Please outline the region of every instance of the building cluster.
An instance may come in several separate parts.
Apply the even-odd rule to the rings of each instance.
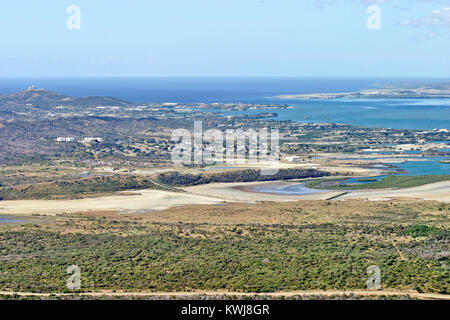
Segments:
[[[86,143],[95,142],[103,142],[103,138],[97,137],[87,137],[80,141]],[[76,138],[72,137],[57,137],[56,140],[58,142],[75,142],[76,140]]]

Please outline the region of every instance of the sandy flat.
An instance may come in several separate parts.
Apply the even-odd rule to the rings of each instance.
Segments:
[[[400,189],[396,190],[397,189],[372,190],[356,191],[346,194],[337,199],[353,199],[358,198],[372,200],[387,200],[391,198],[402,197],[415,198],[427,200],[435,200],[443,202],[450,202],[450,181],[444,181],[425,185],[411,188]]]
[[[246,202],[259,201],[274,201],[278,202],[302,200],[316,200],[327,199],[343,193],[341,191],[319,192],[320,193],[301,195],[283,195],[248,191],[248,187],[259,185],[264,185],[275,182],[252,182],[244,183],[240,182],[238,183],[215,183],[183,188],[187,191],[196,194],[206,195],[218,197],[230,201]],[[275,183],[280,184],[280,182],[276,182]]]
[[[213,204],[223,202],[223,200],[202,196],[155,190],[141,190],[137,192],[121,192],[126,195],[70,200],[26,200],[4,201],[0,201],[0,214],[28,215],[32,214],[53,215],[60,213],[67,213],[91,211],[114,211],[131,212],[163,210],[176,206],[195,204]]]
[[[283,195],[253,192],[248,189],[252,186],[268,184],[269,182],[231,183],[215,183],[184,188],[194,194],[214,196],[230,201],[274,201],[278,202],[304,200],[323,200],[338,196],[338,200],[345,199],[359,199],[357,198],[372,200],[387,200],[394,198],[402,197],[429,200],[435,200],[443,202],[450,202],[450,181],[444,181],[411,188],[399,189],[365,190],[350,192],[339,197],[344,191],[333,191],[302,195]]]
[[[26,200],[0,201],[0,214],[23,215],[39,214],[44,215],[53,215],[63,213],[94,211],[115,211],[127,213],[132,212],[144,212],[164,210],[177,206],[196,204],[217,204],[225,201],[232,202],[245,202],[268,201],[283,202],[303,200],[323,200],[338,196],[338,200],[353,199],[384,200],[402,197],[429,200],[435,200],[443,202],[450,202],[450,181],[444,181],[417,187],[402,189],[367,190],[350,192],[341,196],[342,191],[333,191],[302,195],[283,195],[254,192],[248,188],[252,186],[267,184],[271,182],[229,183],[215,183],[183,188],[190,193],[179,193],[156,190],[143,190],[131,192],[123,192],[119,195],[97,198],[91,198],[71,200]]]
[[[335,195],[341,194],[343,192],[323,192],[315,194],[301,195],[280,195],[245,191],[237,189],[259,184],[266,184],[269,182],[256,182],[252,183],[217,183],[184,188],[190,193],[180,193],[156,190],[142,190],[130,192],[121,192],[121,195],[93,198],[69,200],[24,200],[0,201],[0,214],[25,215],[37,214],[44,215],[53,215],[63,213],[68,213],[92,211],[115,211],[127,213],[132,212],[144,212],[164,210],[177,206],[196,204],[216,204],[226,201],[230,202],[285,201],[326,199]]]

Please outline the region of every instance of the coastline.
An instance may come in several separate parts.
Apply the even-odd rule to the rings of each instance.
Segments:
[[[278,95],[273,98],[282,99],[335,99],[346,98],[350,99],[352,98],[356,99],[360,98],[365,99],[450,99],[450,91],[448,88],[444,89],[438,89],[422,87],[412,89],[398,88],[391,88],[369,89],[353,92],[331,93],[319,93],[297,94]]]

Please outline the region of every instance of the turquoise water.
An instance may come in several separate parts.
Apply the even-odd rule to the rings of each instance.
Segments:
[[[213,166],[211,167],[207,167],[202,169],[203,171],[220,170],[230,170],[235,169],[235,167],[225,166]]]
[[[420,150],[405,150],[403,151],[365,151],[361,153],[366,154],[380,154],[385,155],[402,154],[410,154],[414,155],[415,154],[419,154],[423,152]]]
[[[450,174],[450,164],[440,163],[438,162],[449,158],[441,157],[426,157],[420,159],[427,159],[432,161],[407,161],[404,163],[394,163],[392,164],[405,171],[407,175],[446,175]]]
[[[355,99],[301,100],[286,100],[269,98],[264,103],[281,104],[286,104],[295,108],[292,109],[270,109],[279,115],[273,119],[282,120],[291,120],[296,122],[311,123],[334,123],[375,127],[406,129],[422,129],[449,128],[450,118],[450,99],[371,99],[373,100]],[[227,111],[222,113],[228,115],[232,115],[255,114],[263,112],[267,112],[267,110],[259,109],[261,110],[237,111],[233,112]],[[217,110],[209,110],[207,111],[218,112]]]
[[[374,100],[344,99],[338,99],[336,100],[304,100],[300,101],[286,100],[286,103],[298,106],[294,110],[282,110],[278,111],[278,119],[283,120],[295,119],[297,121],[302,118],[308,122],[327,122],[351,124],[370,126],[378,126],[386,128],[422,129],[443,128],[448,128],[450,121],[450,99],[438,99],[434,100],[426,99],[404,99],[386,100],[378,99]]]
[[[401,170],[401,173],[393,174],[391,175],[408,175],[412,176],[417,175],[446,175],[450,174],[450,164],[439,163],[438,161],[443,160],[448,158],[440,157],[429,157],[422,159],[427,159],[432,161],[407,161],[404,163],[390,163]],[[358,181],[359,178],[349,178],[342,181],[346,184],[366,184],[374,181]],[[375,179],[380,182],[386,175],[381,175],[383,176],[370,177],[370,179]]]
[[[443,175],[450,174],[450,165],[448,164],[439,163],[438,161],[448,159],[444,157],[428,157],[419,159],[426,159],[432,161],[407,161],[404,163],[390,163],[402,171],[394,175]],[[256,192],[269,193],[283,195],[301,195],[312,194],[325,191],[321,190],[311,189],[305,187],[304,184],[285,185],[269,184],[266,185],[263,185],[252,187],[251,190]],[[374,181],[358,181],[358,179],[364,179],[357,177],[355,178],[350,178],[342,180],[342,183],[347,184],[364,184],[371,183]],[[380,182],[387,175],[379,175],[381,176],[370,177],[370,179],[375,179]]]
[[[418,159],[429,160],[427,161],[407,161],[403,163],[386,163],[392,165],[398,168],[402,174],[413,175],[431,175],[429,174],[441,175],[450,174],[450,165],[443,163],[438,162],[450,158],[442,157],[419,157]],[[347,160],[361,160],[358,158],[344,158]],[[379,158],[364,158],[370,160],[376,160]],[[390,171],[393,170],[390,168],[384,168]]]
[[[321,192],[325,192],[327,191],[311,189],[305,187],[304,184],[285,185],[273,184],[268,184],[266,185],[255,186],[251,188],[252,191],[264,193],[269,193],[283,195],[301,195],[312,194]]]
[[[450,174],[450,165],[448,164],[439,163],[438,161],[447,158],[441,157],[435,157],[431,158],[423,158],[433,161],[408,161],[404,163],[391,163],[403,171],[395,175],[446,175]],[[284,195],[300,195],[311,194],[325,191],[321,190],[311,189],[305,187],[304,184],[286,185],[267,184],[269,185],[256,186],[250,189],[254,191]],[[350,178],[342,180],[342,184],[364,184],[371,183],[374,181],[358,181],[358,179],[365,179],[357,177],[355,178]],[[370,177],[370,179],[375,179],[380,182],[387,175],[379,175],[381,176]]]

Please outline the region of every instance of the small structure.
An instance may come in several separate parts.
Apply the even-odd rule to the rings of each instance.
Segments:
[[[285,157],[284,159],[289,162],[299,162],[303,159],[301,157],[297,156],[287,156],[289,157]]]
[[[83,141],[84,142],[88,142],[86,143],[93,142],[103,142],[103,139],[98,137],[86,137],[88,138],[84,138]]]
[[[73,137],[57,137],[56,140],[58,142],[74,142],[75,140],[75,138]]]

